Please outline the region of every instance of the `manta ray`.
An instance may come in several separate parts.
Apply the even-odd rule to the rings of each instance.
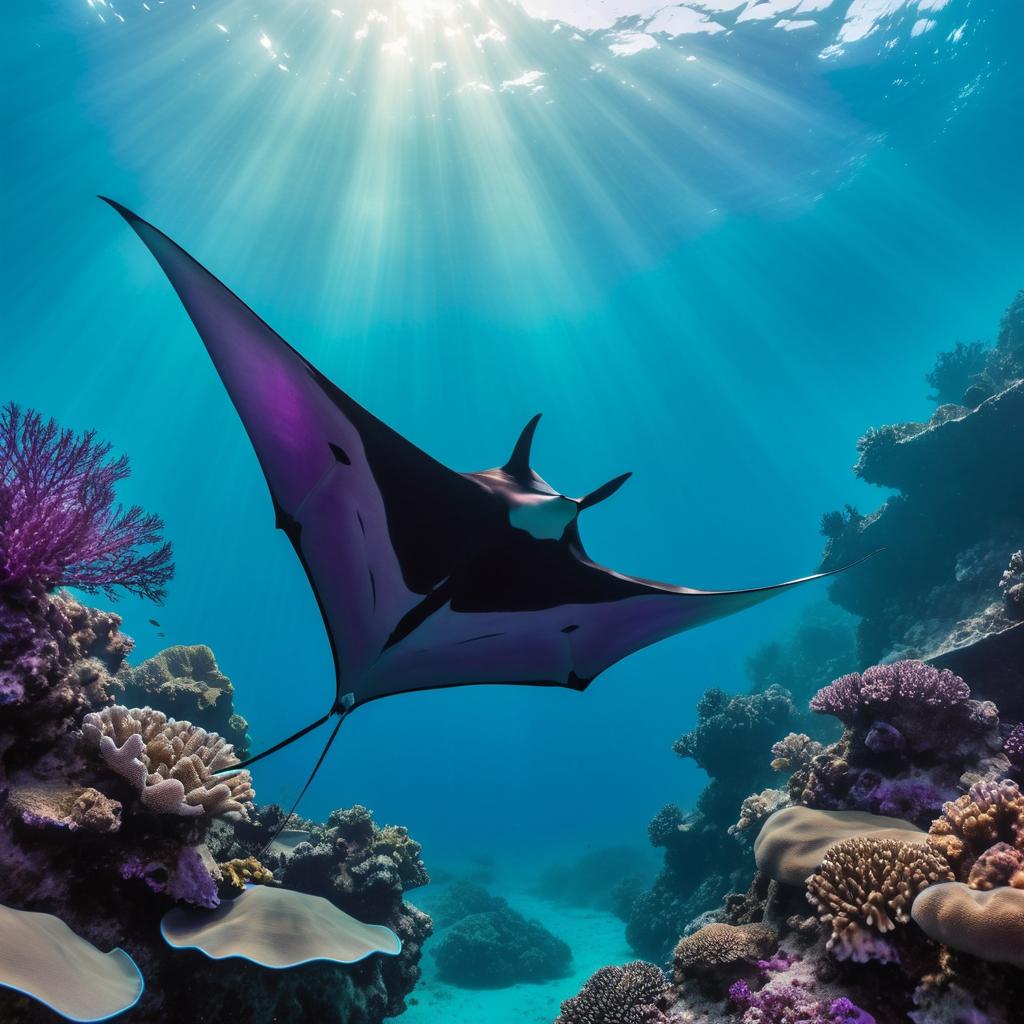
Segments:
[[[334,718],[338,719],[310,779],[321,766],[344,718],[358,706],[393,694],[472,684],[509,684],[564,687],[581,692],[604,670],[643,647],[757,604],[793,586],[842,571],[825,572],[769,586],[729,591],[705,591],[630,576],[592,562],[583,547],[578,526],[580,513],[613,495],[631,474],[618,476],[582,497],[567,497],[550,486],[529,464],[539,414],[527,423],[506,462],[495,468],[465,474],[447,468],[371,414],[288,344],[221,282],[167,236],[118,203],[107,199],[141,238],[165,272],[202,339],[247,432],[267,482],[278,526],[292,543],[315,595],[333,655],[336,693],[324,716],[232,770],[257,762]]]

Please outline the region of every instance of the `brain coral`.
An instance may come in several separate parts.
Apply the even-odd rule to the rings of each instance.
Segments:
[[[186,722],[177,722],[150,708],[134,709],[114,706],[85,716],[82,727],[83,737],[115,772],[128,780],[139,793],[144,804],[157,813],[191,816],[207,815],[236,819],[245,817],[254,795],[250,774],[245,770],[224,777],[215,774],[237,762],[232,746],[216,733],[209,733]]]
[[[1024,890],[1006,887],[980,892],[958,881],[929,886],[913,901],[912,918],[929,937],[943,945],[991,962],[1012,964],[1024,968]]]
[[[635,961],[622,966],[605,966],[591,976],[577,995],[562,1002],[561,1011],[554,1024],[667,1024],[668,1019],[657,1006],[657,1001],[667,989],[664,975],[655,965],[641,961]]]
[[[907,843],[924,843],[927,835],[905,820],[857,811],[828,811],[799,806],[779,810],[767,820],[753,846],[757,867],[776,880],[793,886],[802,886],[808,876],[819,867],[829,847],[842,840],[856,836],[886,838]]]
[[[720,923],[714,923],[705,926],[694,933],[681,939],[674,949],[674,982],[680,983],[689,977],[718,981],[734,979],[751,965],[768,956],[778,943],[775,930],[763,924],[732,925]]]
[[[968,881],[977,860],[988,850],[998,844],[1005,844],[1017,851],[1024,851],[1024,796],[1015,782],[1004,780],[997,782],[984,781],[974,784],[966,795],[945,804],[941,816],[932,823],[928,838],[929,844],[947,859],[960,881]]]
[[[831,925],[832,933],[826,946],[837,959],[864,962],[875,959],[886,962],[895,958],[895,952],[880,937],[910,920],[910,908],[915,896],[933,882],[952,880],[953,875],[944,859],[924,844],[909,844],[890,839],[860,836],[844,840],[828,850],[817,873],[807,880],[807,898],[816,908],[823,923]]]

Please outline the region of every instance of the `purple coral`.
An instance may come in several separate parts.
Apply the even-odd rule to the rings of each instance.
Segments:
[[[161,542],[162,521],[157,516],[144,513],[140,507],[115,505],[115,485],[129,474],[127,457],[110,458],[111,446],[97,441],[94,430],[78,436],[31,410],[24,412],[12,402],[0,414],[0,590],[13,595],[66,585],[113,596],[116,587],[159,600],[173,572],[170,543]]]
[[[811,700],[810,707],[816,712],[833,715],[845,722],[851,722],[860,712],[899,703],[933,707],[948,708],[963,704],[970,696],[970,690],[964,680],[947,669],[937,669],[920,661],[905,660],[889,664],[873,666],[862,673],[853,673],[840,677],[819,691]]]
[[[592,975],[578,994],[562,1003],[561,1010],[555,1024],[667,1024],[668,1019],[657,1005],[667,990],[666,978],[655,965],[635,960],[623,966],[609,966],[602,968]]]
[[[1024,723],[1018,723],[1011,731],[1005,742],[1004,747],[1005,754],[1013,765],[1019,769],[1024,767]]]
[[[875,1018],[846,998],[839,998],[826,1002],[817,999],[796,982],[781,988],[766,988],[754,993],[745,981],[738,981],[729,988],[729,999],[741,1014],[742,1024],[875,1024]]]

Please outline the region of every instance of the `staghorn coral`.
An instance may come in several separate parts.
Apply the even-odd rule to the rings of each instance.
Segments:
[[[1024,851],[1024,796],[1016,783],[1009,779],[996,782],[983,781],[972,786],[967,794],[943,805],[941,816],[932,823],[928,837],[929,844],[949,862],[958,881],[968,881],[977,860],[988,850],[998,844],[1005,844],[1017,851]],[[982,872],[975,880],[980,881],[985,877]]]
[[[82,726],[83,737],[109,767],[129,782],[149,809],[160,814],[235,818],[245,816],[254,795],[249,772],[242,771],[229,775],[215,775],[237,762],[231,746],[215,733],[209,733],[186,722],[176,722],[149,708],[129,709],[116,705],[103,711],[85,715]]]
[[[756,975],[758,961],[766,958],[777,946],[778,936],[774,929],[766,925],[757,923],[738,925],[714,923],[704,926],[694,933],[679,940],[673,952],[673,981],[677,985],[692,977],[712,991],[722,989],[737,978]]]
[[[657,1004],[665,995],[667,986],[664,974],[655,965],[641,961],[634,961],[621,966],[609,966],[601,968],[590,977],[578,994],[562,1002],[561,1011],[553,1024],[668,1024],[668,1019]]]
[[[77,436],[31,410],[24,412],[12,402],[0,412],[0,590],[10,594],[30,594],[65,586],[114,596],[117,587],[159,601],[173,572],[170,544],[161,541],[162,521],[134,506],[127,509],[115,504],[115,486],[129,474],[127,457],[110,458],[111,446],[97,441],[94,430]]]
[[[234,859],[217,865],[220,873],[223,887],[236,893],[244,890],[248,884],[267,884],[273,882],[273,873],[254,857]]]
[[[822,922],[832,927],[827,949],[838,959],[863,963],[873,959],[887,962],[898,959],[897,950],[883,937],[910,920],[910,908],[915,896],[933,882],[951,880],[953,875],[944,859],[925,845],[862,836],[844,840],[828,849],[818,871],[807,880],[807,898],[816,909]]]
[[[240,760],[248,755],[248,722],[233,709],[234,688],[229,678],[221,672],[212,650],[206,645],[171,646],[137,666],[123,669],[116,677],[114,687],[118,694],[118,703],[153,707],[174,718],[186,720],[211,732],[217,732],[232,744]]]

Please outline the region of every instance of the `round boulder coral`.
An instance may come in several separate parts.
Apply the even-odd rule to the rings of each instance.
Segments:
[[[761,924],[732,925],[720,923],[714,923],[705,926],[694,933],[681,939],[675,948],[673,956],[674,969],[673,980],[678,984],[689,978],[694,978],[711,987],[725,987],[736,979],[756,972],[758,960],[766,958],[777,946],[777,934],[771,927]]]
[[[915,899],[912,909],[913,919],[930,938],[943,945],[990,962],[1011,964],[1024,968],[1024,890],[1004,887],[981,892],[957,881],[928,887]]]
[[[933,882],[951,880],[953,876],[944,859],[924,844],[909,844],[890,839],[856,837],[840,842],[828,850],[819,870],[807,880],[807,898],[818,911],[821,922],[832,927],[827,947],[837,959],[864,962],[872,960],[888,961],[898,959],[895,951],[882,937],[910,920],[910,908],[916,895]]]

